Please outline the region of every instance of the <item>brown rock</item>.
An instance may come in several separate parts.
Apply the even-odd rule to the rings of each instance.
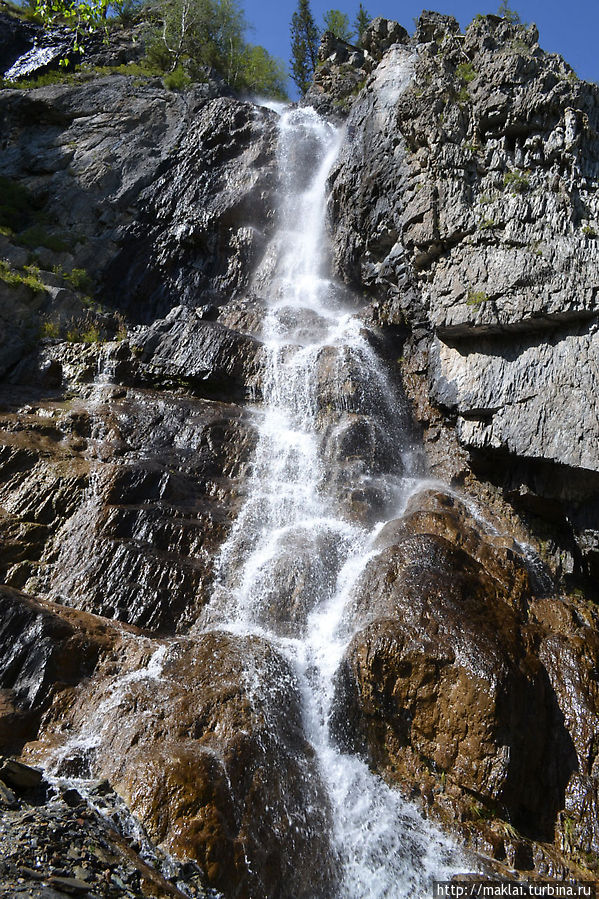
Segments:
[[[107,659],[91,684],[63,704],[58,699],[46,717],[45,742],[34,751],[43,754],[47,746],[64,742],[65,725],[72,739],[80,729],[87,734],[92,724],[100,728],[97,744],[87,758],[95,774],[107,776],[155,841],[178,856],[196,859],[206,873],[209,883],[227,894],[243,897],[276,896],[284,883],[288,895],[309,898],[332,896],[335,874],[326,834],[330,832],[329,811],[312,750],[304,738],[295,678],[288,664],[268,643],[256,637],[241,637],[219,632],[200,635],[196,640],[172,640],[161,664],[148,668],[151,655],[160,645],[148,640],[130,640],[120,655],[115,675],[115,658]],[[66,744],[58,773],[77,771],[84,760]],[[267,692],[263,686],[266,678],[271,686]]]
[[[18,807],[18,801],[16,796],[6,785],[4,781],[0,780],[0,806],[11,809]]]
[[[14,759],[7,758],[0,760],[0,778],[6,783],[16,789],[23,790],[33,789],[39,786],[42,781],[42,774],[41,770],[26,765]]]
[[[402,536],[421,534],[437,535],[463,550],[482,565],[489,576],[496,581],[502,592],[503,597],[517,606],[521,606],[531,592],[530,578],[526,562],[512,537],[489,532],[491,527],[485,530],[481,522],[476,520],[463,501],[459,500],[454,494],[436,489],[426,489],[412,496],[407,504],[404,516],[400,519],[387,523],[377,538],[377,546],[384,547],[397,542]]]
[[[378,539],[383,548],[369,563],[355,591],[353,613],[358,630],[349,647],[338,678],[338,702],[333,724],[342,744],[366,752],[372,764],[392,780],[415,787],[452,817],[465,813],[473,797],[511,820],[527,835],[551,837],[557,812],[563,806],[565,785],[576,765],[571,739],[566,730],[547,673],[532,650],[523,612],[530,591],[524,561],[473,523],[460,503],[429,496],[430,511],[409,509],[406,520],[388,525]]]
[[[105,622],[72,610],[63,610],[51,603],[45,603],[6,587],[0,587],[0,686],[3,691],[3,700],[0,704],[0,744],[4,750],[18,750],[25,739],[34,735],[41,713],[49,706],[56,691],[66,686],[75,684],[92,672],[102,649],[107,648],[115,637]],[[6,761],[8,778],[16,763]]]
[[[599,633],[597,627],[597,613],[595,608],[572,597],[568,599],[546,598],[535,602],[531,608],[532,628],[539,643],[538,653],[548,673],[564,723],[571,737],[577,770],[572,773],[566,789],[564,810],[559,819],[559,838],[564,849],[576,848],[587,853],[599,853],[599,687],[597,673],[599,669]]]

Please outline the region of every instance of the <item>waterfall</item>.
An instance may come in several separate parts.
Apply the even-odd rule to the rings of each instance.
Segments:
[[[467,864],[449,840],[357,757],[338,750],[329,731],[336,672],[352,633],[350,590],[372,554],[373,541],[386,520],[397,515],[408,488],[420,474],[419,457],[407,438],[406,411],[376,351],[376,340],[352,310],[347,291],[330,276],[326,228],[327,180],[342,141],[342,133],[309,108],[289,110],[280,116],[278,161],[281,184],[280,226],[254,279],[269,304],[263,328],[265,355],[262,404],[254,411],[259,436],[247,498],[220,556],[216,588],[203,620],[205,629],[224,628],[240,633],[257,633],[271,642],[294,667],[302,695],[305,735],[313,746],[328,796],[333,830],[329,837],[340,873],[339,899],[428,896],[432,878],[446,879]],[[268,691],[268,673],[252,689]]]

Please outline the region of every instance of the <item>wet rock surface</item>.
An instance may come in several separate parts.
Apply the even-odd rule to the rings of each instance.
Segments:
[[[508,539],[486,533],[457,498],[431,491],[412,497],[405,518],[387,524],[378,537],[378,553],[372,557],[354,591],[352,628],[356,629],[339,672],[333,726],[342,747],[362,753],[388,779],[416,792],[437,817],[457,821],[473,846],[483,839],[491,817],[509,822],[522,840],[564,843],[563,828],[576,822],[577,845],[590,847],[594,839],[595,755],[588,741],[596,731],[595,683],[589,672],[597,660],[597,612],[588,605],[557,597],[537,598],[531,590],[531,574],[518,548]],[[500,860],[506,858],[506,832],[493,849],[483,850]],[[542,872],[543,850],[535,843],[538,859],[529,863],[528,870]]]
[[[44,747],[32,747],[27,756],[47,756],[48,746],[57,774],[89,777],[90,770],[107,777],[156,843],[181,858],[196,858],[210,883],[228,895],[277,895],[283,883],[287,896],[330,896],[335,887],[332,854],[326,838],[328,812],[311,746],[304,740],[296,680],[289,666],[265,640],[215,632],[187,640],[154,645],[149,640],[125,640],[118,655],[107,656],[93,680],[75,695],[59,696],[46,717]],[[269,679],[270,691],[259,690],[264,677]],[[97,720],[98,709],[111,712]]]
[[[69,616],[61,616],[52,604],[44,604],[19,592],[3,586],[0,590],[2,653],[0,685],[2,696],[0,718],[0,737],[3,750],[18,751],[25,741],[36,734],[42,713],[48,708],[56,691],[76,684],[93,672],[101,650],[110,643],[109,630],[100,623],[75,611]],[[19,769],[9,770],[5,764],[0,778],[13,786],[26,787],[32,785],[19,779]]]
[[[244,501],[256,442],[256,419],[248,407],[262,396],[264,304],[250,279],[277,221],[276,116],[270,110],[220,93],[214,82],[175,94],[158,81],[116,74],[28,90],[0,91],[0,176],[16,201],[0,246],[0,466],[0,750],[49,767],[60,779],[84,779],[89,800],[67,785],[56,792],[16,761],[0,761],[0,884],[11,896],[203,896],[203,882],[233,896],[331,897],[338,889],[329,809],[314,752],[304,736],[299,688],[288,662],[262,637],[201,630],[219,551]],[[401,516],[386,523],[351,597],[347,648],[339,671],[332,726],[337,740],[500,867],[538,876],[595,878],[598,870],[599,625],[592,599],[599,562],[596,436],[597,88],[578,81],[564,61],[539,49],[536,31],[492,16],[477,18],[462,36],[453,18],[426,12],[411,39],[399,24],[376,18],[358,49],[326,35],[308,102],[337,121],[347,115],[346,142],[330,178],[336,272],[362,296],[369,348],[386,356],[394,386],[390,403],[408,393],[415,422],[397,408],[398,429],[422,436],[431,471],[462,489],[461,496],[436,484],[414,492]],[[335,346],[322,346],[314,363],[323,454],[336,473],[328,487],[351,524],[370,527],[390,510],[383,476],[406,473],[396,433],[365,411],[360,367]],[[288,639],[305,629],[311,592],[331,593],[340,542],[332,531],[324,564],[320,542],[307,531],[279,557],[275,591],[264,591],[257,617]],[[95,65],[113,65],[137,58],[137,35],[98,49]],[[124,799],[157,849],[123,830]],[[0,29],[1,61],[24,52],[10,29]],[[93,777],[110,781],[96,793]],[[322,323],[306,320],[306,336]]]
[[[203,888],[199,873],[193,865],[175,865],[165,876],[161,870],[167,859],[153,851],[139,828],[134,832],[133,822],[127,818],[123,805],[105,781],[90,785],[89,796],[85,798],[74,788],[46,782],[38,769],[20,765],[21,773],[27,773],[27,783],[12,784],[14,793],[0,780],[0,882],[3,896],[48,899],[58,899],[65,896],[80,896],[86,899],[110,897],[137,899],[144,897],[207,897],[213,894]],[[4,760],[2,777],[6,777],[5,768],[18,764],[12,760]]]
[[[238,506],[239,480],[245,465],[240,449],[245,442],[248,457],[254,442],[252,432],[239,409],[205,400],[109,387],[100,390],[93,401],[85,391],[76,400],[45,403],[29,395],[30,404],[9,403],[4,419],[1,528],[5,539],[1,554],[4,582],[97,613],[164,632],[189,626],[208,597],[215,551],[224,537]]]

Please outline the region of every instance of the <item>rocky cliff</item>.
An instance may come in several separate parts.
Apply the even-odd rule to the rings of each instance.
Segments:
[[[337,268],[344,279],[371,294],[377,321],[409,330],[409,348],[402,363],[436,470],[478,490],[472,475],[503,497],[537,536],[564,582],[592,590],[596,577],[597,488],[596,339],[597,189],[597,87],[580,81],[562,58],[541,51],[535,26],[512,25],[494,16],[477,17],[462,36],[454,19],[426,13],[412,41],[377,22],[379,64],[350,106],[346,150],[332,179]],[[394,89],[397,53],[411,72],[411,86],[398,98]]]
[[[331,814],[315,757],[302,729],[301,690],[287,661],[263,637],[202,630],[201,615],[213,591],[215,559],[244,502],[257,437],[250,404],[260,402],[264,369],[262,282],[273,261],[263,257],[279,217],[276,113],[226,94],[212,83],[177,94],[152,77],[87,69],[45,87],[0,90],[0,560],[3,616],[0,628],[1,750],[46,765],[58,779],[106,777],[163,850],[199,862],[206,882],[232,896],[335,896],[338,873],[329,841]],[[539,49],[537,29],[479,16],[462,35],[453,18],[424,12],[412,37],[397,23],[375,19],[358,49],[326,36],[308,103],[344,125],[344,139],[329,180],[329,215],[334,268],[398,394],[408,398],[409,430],[427,463],[402,515],[386,523],[350,598],[353,632],[336,678],[332,731],[345,752],[357,754],[505,875],[594,878],[599,865],[599,735],[597,575],[599,538],[597,407],[597,263],[599,232],[599,90],[579,80],[564,60]],[[319,361],[323,418],[354,520],[376,520],[377,503],[352,480],[368,454],[377,466],[393,451],[358,414],[360,374],[341,367],[332,350]],[[283,607],[307,575],[293,559],[281,574]],[[344,432],[332,430],[334,372],[343,389]],[[11,39],[15,59],[30,38],[17,29]],[[273,686],[265,698],[252,685],[266,676]]]

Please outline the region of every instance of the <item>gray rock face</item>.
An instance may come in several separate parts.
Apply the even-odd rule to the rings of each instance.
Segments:
[[[165,382],[184,382],[190,385],[201,384],[203,394],[212,392],[227,398],[248,396],[258,389],[260,371],[261,343],[254,338],[231,329],[217,322],[202,320],[196,311],[185,307],[175,307],[165,319],[157,321],[134,337],[135,347],[141,366],[143,380]]]
[[[364,32],[361,39],[361,47],[371,55],[373,59],[379,62],[388,49],[395,44],[404,44],[408,42],[408,32],[397,22],[380,17],[376,17],[367,27]]]
[[[331,32],[326,31],[322,38],[318,54],[318,61],[312,84],[301,103],[314,107],[322,114],[334,119],[343,117],[351,106],[353,100],[365,83],[367,76],[372,70],[374,62],[369,53],[338,38]]]
[[[599,346],[596,323],[562,328],[557,339],[554,335],[525,337],[514,336],[510,341],[481,337],[465,354],[462,343],[447,345],[437,338],[431,351],[437,367],[433,379],[435,399],[458,413],[457,426],[459,439],[469,446],[479,449],[506,449],[516,456],[542,459],[595,472],[599,470],[597,447],[599,440],[598,378]]]
[[[104,280],[107,295],[117,302],[126,295],[126,309],[132,316],[141,314],[147,320],[181,302],[189,305],[218,304],[246,287],[249,276],[264,249],[274,214],[273,198],[276,134],[275,115],[265,108],[220,97],[190,110],[191,120],[177,147],[172,147],[172,158],[140,193],[135,220],[121,231],[116,255],[107,268]]]
[[[55,223],[49,230],[70,245],[70,265],[84,269],[101,284],[103,300],[125,309],[131,316],[147,322],[182,302],[195,306],[244,288],[254,260],[263,246],[274,212],[272,204],[275,115],[267,109],[213,95],[214,88],[205,84],[183,95],[165,90],[158,79],[137,83],[133,77],[114,75],[75,85],[54,85],[32,91],[4,91],[0,108],[0,129],[6,144],[0,160],[0,175],[19,183],[44,203],[44,215]]]
[[[412,353],[405,353],[404,374],[420,385],[413,392],[427,393],[475,465],[492,468],[491,458],[520,460],[518,494],[536,495],[535,502],[523,501],[527,513],[552,508],[564,534],[582,513],[575,477],[561,476],[561,510],[556,509],[550,486],[543,487],[534,467],[541,462],[588,474],[594,512],[591,530],[599,529],[598,481],[599,431],[597,412],[597,272],[599,259],[597,181],[599,174],[599,96],[596,86],[580,82],[561,58],[541,51],[535,27],[514,26],[496,16],[478,17],[462,36],[454,19],[424,12],[411,46],[388,48],[347,117],[349,140],[332,177],[332,211],[336,224],[336,266],[347,282],[365,286],[377,300],[378,319],[391,324],[407,323],[413,334]],[[435,416],[417,400],[425,429]],[[595,562],[581,549],[585,561],[568,563],[581,569]],[[506,492],[508,485],[498,474],[494,482]],[[575,529],[575,539],[582,548],[582,533]]]
[[[60,357],[58,383],[64,378],[73,395],[65,405],[59,390],[54,401],[48,401],[46,387],[11,387],[1,396],[3,444],[0,454],[0,532],[2,539],[0,574],[1,582],[44,595],[64,604],[163,632],[187,628],[209,597],[215,554],[236,514],[241,483],[255,435],[239,406],[173,394],[178,381],[171,368],[158,376],[156,360],[151,375],[162,382],[162,390],[133,387],[93,386],[88,383],[99,370],[125,381],[150,381],[150,374],[140,371],[125,344],[92,347],[72,346],[69,353],[58,343],[47,348],[46,362],[52,364],[52,353]]]

